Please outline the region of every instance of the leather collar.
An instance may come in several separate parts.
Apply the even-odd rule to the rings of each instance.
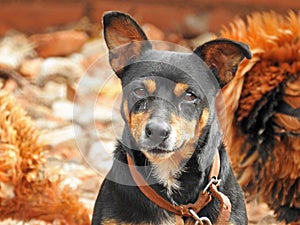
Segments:
[[[183,205],[175,205],[170,202],[164,198],[160,195],[153,189],[150,186],[144,178],[136,168],[134,161],[127,152],[127,159],[129,167],[130,172],[133,179],[139,188],[142,193],[150,200],[155,204],[164,209],[181,217],[192,217],[201,224],[201,222],[195,213],[197,213],[207,205],[211,201],[212,197],[217,198],[220,203],[220,208],[218,217],[214,225],[219,225],[228,224],[230,216],[231,210],[231,205],[230,201],[227,196],[222,193],[218,191],[217,187],[220,183],[221,180],[218,180],[218,177],[220,169],[220,158],[218,150],[214,158],[209,174],[209,183],[203,191],[200,191],[196,202]]]

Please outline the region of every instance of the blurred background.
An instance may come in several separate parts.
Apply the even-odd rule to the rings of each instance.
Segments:
[[[112,155],[116,138],[120,135],[123,123],[119,115],[120,93],[120,85],[107,63],[107,50],[102,35],[101,19],[104,12],[116,10],[128,13],[141,24],[149,39],[172,42],[191,49],[212,38],[220,35],[223,27],[230,27],[233,21],[240,19],[245,20],[253,13],[266,12],[285,16],[300,9],[300,1],[296,0],[174,0],[170,1],[156,0],[23,0],[0,0],[0,158],[0,217],[0,224],[88,224],[101,182],[111,165]],[[262,201],[255,200],[248,202],[249,224],[286,224],[275,220],[273,211]],[[293,179],[298,181],[300,176],[298,171]]]
[[[255,11],[260,11],[273,10],[280,13],[284,13],[288,10],[297,10],[300,6],[300,2],[295,0],[288,0],[284,1],[276,0],[198,0],[178,0],[168,1],[150,0],[146,1],[134,0],[129,1],[115,0],[104,0],[100,1],[92,0],[64,0],[60,1],[56,0],[47,0],[43,1],[39,0],[2,0],[0,3],[0,34],[3,35],[9,30],[13,29],[30,34],[39,32],[43,32],[55,28],[62,28],[72,24],[75,24],[85,19],[92,23],[100,23],[103,13],[110,10],[117,10],[129,13],[141,23],[150,23],[165,31],[169,31],[181,34],[183,37],[192,38],[204,32],[218,32],[222,26],[227,24],[237,17],[244,17]]]

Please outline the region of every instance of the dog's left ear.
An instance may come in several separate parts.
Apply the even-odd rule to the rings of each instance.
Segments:
[[[141,55],[143,51],[152,47],[145,34],[141,28],[136,21],[127,14],[114,11],[116,12],[108,12],[104,14],[103,18],[103,22],[104,36],[107,46],[109,50],[109,60],[112,68],[116,73],[120,77],[125,66],[131,63]]]
[[[219,82],[222,89],[227,83],[233,79],[237,70],[239,64],[245,56],[249,60],[251,57],[251,53],[249,48],[246,44],[239,42],[234,41],[227,39],[218,39],[207,42],[195,49],[194,53],[201,57],[202,59],[208,66],[214,74]]]

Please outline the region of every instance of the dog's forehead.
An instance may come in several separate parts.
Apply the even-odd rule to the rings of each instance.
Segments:
[[[206,92],[211,92],[211,96],[214,96],[218,88],[218,84],[216,80],[211,72],[208,68],[206,64],[202,61],[200,57],[192,53],[187,53],[167,51],[155,50],[148,50],[142,54],[140,58],[134,63],[128,67],[128,70],[122,81],[126,85],[138,79],[153,79],[157,82],[161,82],[161,85],[165,84],[174,85],[177,83],[183,83],[200,90]]]
[[[165,71],[168,69],[174,72],[177,72],[179,77],[181,75],[193,77],[197,78],[202,73],[206,73],[207,69],[207,68],[204,62],[197,55],[190,53],[176,52],[170,51],[154,50],[150,50],[142,54],[139,60],[140,61],[147,61],[150,63],[161,65],[161,67],[157,67],[156,69],[160,69]],[[179,72],[181,71],[182,73]]]

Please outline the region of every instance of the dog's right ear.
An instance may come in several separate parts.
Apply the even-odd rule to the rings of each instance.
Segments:
[[[248,45],[243,43],[223,38],[219,38],[221,39],[217,39],[209,41],[200,46],[194,51],[197,55],[201,57],[202,59],[208,66],[215,76],[219,82],[221,88],[223,87],[234,78],[239,64],[244,58],[251,59],[252,55]]]
[[[151,48],[151,45],[143,31],[136,21],[132,19],[129,15],[119,12],[109,12],[104,14],[103,19],[104,37],[109,50],[109,60],[112,68],[119,77],[120,77],[122,73],[125,66],[131,63],[141,55],[142,51],[146,50]]]

